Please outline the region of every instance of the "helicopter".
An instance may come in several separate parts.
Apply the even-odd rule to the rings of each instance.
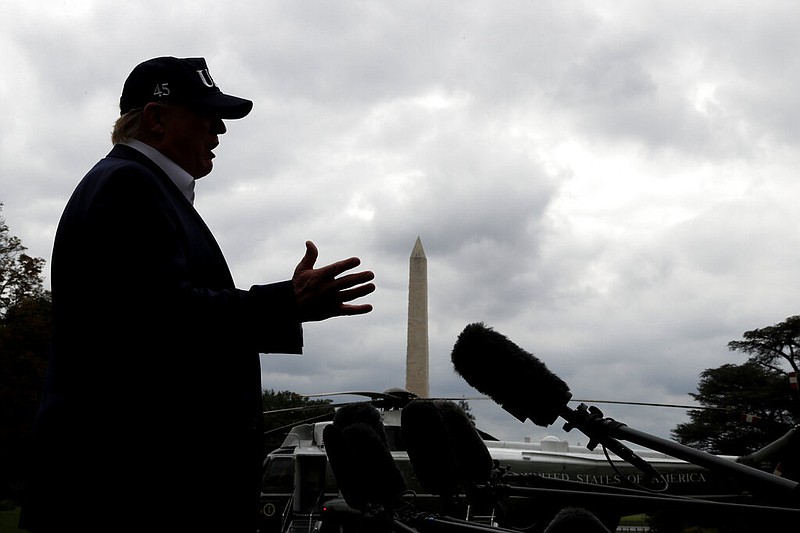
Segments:
[[[647,448],[609,450],[606,446],[576,446],[555,437],[547,437],[538,442],[501,441],[477,428],[476,432],[492,461],[492,498],[502,491],[502,502],[483,498],[481,504],[461,498],[461,507],[447,509],[448,517],[457,513],[465,522],[451,530],[468,531],[483,527],[504,528],[515,531],[540,531],[565,505],[580,505],[598,516],[609,531],[613,531],[622,516],[665,509],[696,514],[700,510],[708,517],[727,517],[736,520],[765,511],[775,519],[798,520],[800,511],[782,497],[754,495],[748,478],[733,478],[724,470],[727,462],[776,477],[775,470],[782,458],[795,456],[800,444],[800,432],[795,426],[778,440],[748,456],[714,456],[711,466],[717,461],[724,463],[722,471],[693,461],[694,457],[678,458],[668,453]],[[298,423],[290,429],[281,446],[267,454],[264,461],[259,516],[261,533],[280,533],[326,531],[326,524],[340,524],[344,518],[361,514],[344,501],[329,455],[324,436],[332,420]],[[454,399],[422,399],[400,387],[381,392],[348,391],[307,395],[308,398],[347,395],[363,396],[367,401],[339,404],[337,410],[360,403],[368,404],[379,413],[388,452],[405,482],[407,493],[412,495],[415,515],[442,516],[442,497],[427,487],[413,460],[414,452],[404,438],[404,411],[421,402],[450,402]],[[432,430],[427,443],[424,429],[416,428],[424,449],[434,449],[442,445]],[[580,405],[595,417],[602,416],[600,410]],[[333,531],[347,530],[337,527]]]

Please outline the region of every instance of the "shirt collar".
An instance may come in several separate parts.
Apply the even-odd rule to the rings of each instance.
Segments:
[[[175,184],[188,200],[193,203],[195,195],[195,180],[192,176],[173,161],[151,146],[143,142],[136,139],[132,139],[121,143],[137,150],[146,156],[162,169]]]

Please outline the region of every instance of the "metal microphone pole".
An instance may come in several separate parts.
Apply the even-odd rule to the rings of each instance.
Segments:
[[[732,476],[758,484],[762,489],[793,495],[796,499],[800,491],[800,483],[727,459],[633,429],[618,421],[605,417],[599,409],[581,404],[575,410],[565,407],[561,415],[568,422],[563,428],[568,431],[575,427],[590,437],[590,445],[594,445],[598,442],[603,443],[606,438],[626,440],[640,445],[718,472],[724,472]],[[798,504],[800,500],[793,500],[793,503]]]

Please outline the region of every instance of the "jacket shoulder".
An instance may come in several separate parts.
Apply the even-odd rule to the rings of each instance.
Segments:
[[[119,169],[127,169],[133,172],[156,175],[163,173],[152,161],[143,154],[133,148],[123,145],[115,145],[113,149],[102,159],[98,161],[89,173],[90,174],[98,170],[102,170],[109,171]]]
[[[171,194],[170,189],[175,187],[169,178],[159,167],[148,158],[136,150],[125,145],[116,145],[108,155],[96,163],[83,178],[77,188],[78,191],[87,190],[96,193],[102,190],[114,190],[125,191],[137,190],[143,191],[156,189],[165,194]]]

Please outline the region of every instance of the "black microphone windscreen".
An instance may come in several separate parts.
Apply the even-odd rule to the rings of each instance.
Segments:
[[[341,429],[334,425],[325,426],[323,434],[327,456],[338,487],[348,505],[356,510],[365,510],[369,504],[378,504],[389,507],[393,500],[405,490],[405,482],[396,463],[384,441],[371,425],[356,422]]]
[[[551,372],[541,361],[515,344],[506,337],[481,323],[474,323],[466,326],[459,336],[451,354],[451,359],[455,369],[471,386],[488,396],[521,421],[528,419],[540,426],[548,426],[556,420],[572,396],[566,383]]]
[[[363,423],[373,427],[377,434],[386,441],[385,431],[380,413],[377,408],[367,402],[356,403],[345,405],[337,409],[333,419],[333,424],[341,429],[345,428],[356,423]]]
[[[363,481],[359,478],[360,472],[356,467],[356,457],[343,432],[338,426],[328,425],[323,429],[323,440],[327,457],[338,488],[348,505],[353,508],[361,510],[365,507],[367,498],[363,485]]]
[[[436,404],[444,424],[449,434],[458,467],[460,479],[466,483],[478,484],[487,483],[490,479],[493,465],[493,461],[489,451],[474,425],[462,408],[454,402],[440,399]]]
[[[575,507],[568,507],[561,510],[553,519],[544,531],[544,533],[611,533],[597,517],[590,512],[584,509]]]
[[[405,481],[384,439],[368,424],[355,423],[345,428],[343,432],[351,448],[356,461],[355,465],[363,484],[363,490],[367,492],[366,500],[371,503],[376,503],[388,507],[405,489]]]
[[[453,453],[449,434],[444,425],[439,411],[432,401],[424,400],[414,400],[404,407],[401,413],[401,432],[411,464],[417,479],[424,489],[432,494],[443,495],[451,495],[456,492],[458,467]]]

